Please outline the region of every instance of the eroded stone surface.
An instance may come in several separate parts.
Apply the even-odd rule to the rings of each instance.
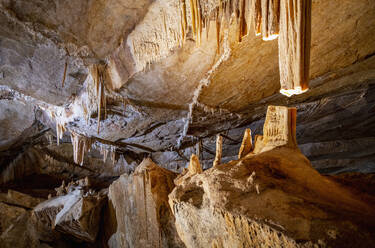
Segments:
[[[373,243],[371,229],[366,229],[366,221],[374,218],[373,205],[363,202],[359,196],[352,193],[344,187],[318,174],[311,166],[306,158],[296,150],[288,148],[278,148],[273,150],[216,167],[182,181],[175,189],[170,196],[170,201],[175,213],[177,230],[181,238],[188,247],[209,247],[213,245],[224,247],[260,246],[265,242],[272,246],[289,247],[310,247],[314,244],[323,243],[332,247],[350,247],[354,245],[369,245]],[[362,216],[365,211],[369,216]],[[361,230],[354,234],[354,230]],[[342,216],[338,220],[336,216]],[[350,241],[346,239],[350,235]]]
[[[78,184],[71,184],[67,186],[67,194],[58,196],[50,199],[42,203],[35,207],[33,213],[38,221],[51,228],[63,233],[66,233],[80,240],[91,242],[95,242],[99,228],[101,209],[105,198],[102,194],[93,192],[93,191],[87,189],[88,185],[82,185]]]
[[[184,247],[177,235],[174,225],[174,218],[168,203],[168,195],[172,190],[174,186],[173,180],[177,175],[158,166],[149,159],[145,159],[137,168],[134,174],[128,175],[123,175],[109,187],[109,204],[112,205],[115,211],[115,216],[117,224],[117,230],[108,241],[109,247]]]
[[[361,193],[354,188],[350,188],[338,183],[330,178],[320,175],[311,165],[307,158],[301,153],[297,147],[295,136],[295,109],[270,105],[264,126],[264,139],[255,139],[255,150],[241,159],[224,164],[218,165],[199,174],[181,177],[177,182],[176,187],[169,196],[169,201],[175,215],[177,231],[187,247],[261,247],[265,243],[272,247],[311,247],[315,245],[333,247],[367,246],[374,242],[372,229],[375,217],[373,196]],[[257,151],[257,147],[269,147]]]

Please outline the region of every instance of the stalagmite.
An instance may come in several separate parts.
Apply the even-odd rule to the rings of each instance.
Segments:
[[[189,174],[199,174],[203,172],[203,171],[198,158],[195,154],[192,154],[190,158],[189,167],[188,165],[188,170]]]
[[[280,26],[279,49],[280,82],[281,86],[280,93],[289,96],[296,94],[300,94],[308,90],[310,56],[311,30],[311,0],[280,0]]]
[[[216,146],[216,153],[215,158],[213,162],[213,165],[214,167],[220,164],[221,163],[222,153],[222,137],[221,135],[217,135]]]
[[[80,165],[83,165],[84,158],[84,154],[90,150],[91,148],[92,143],[93,143],[91,138],[88,138],[76,133],[72,131],[71,132],[71,139],[73,147],[74,161],[76,163]]]
[[[296,108],[290,108],[282,106],[269,106],[267,112],[265,123],[263,129],[263,136],[256,136],[253,153],[255,154],[267,151],[280,146],[284,146],[292,148],[297,148],[296,133]]]
[[[244,157],[249,153],[252,151],[253,147],[252,142],[251,131],[250,129],[246,129],[244,133],[243,140],[239,151],[238,158],[239,159],[243,158]]]

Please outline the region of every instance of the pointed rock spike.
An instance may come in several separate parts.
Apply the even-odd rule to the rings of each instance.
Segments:
[[[221,135],[217,135],[216,144],[216,153],[215,158],[213,162],[213,165],[214,167],[220,164],[221,163],[222,153],[222,145],[223,139]]]
[[[245,130],[241,146],[239,151],[238,158],[239,159],[243,158],[244,157],[249,153],[252,151],[253,147],[251,134],[251,130],[249,128]]]

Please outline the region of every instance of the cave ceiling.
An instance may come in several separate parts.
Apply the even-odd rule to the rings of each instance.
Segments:
[[[221,43],[218,49],[214,22],[210,22],[209,33],[204,32],[199,45],[190,30],[184,43],[175,31],[179,26],[178,1],[174,0],[109,0],[78,0],[74,1],[52,0],[0,0],[0,145],[15,139],[37,119],[53,130],[61,128],[56,124],[64,124],[62,140],[69,140],[69,130],[101,142],[121,146],[137,152],[153,152],[174,150],[194,144],[197,139],[211,136],[217,133],[250,124],[263,118],[268,104],[295,105],[310,118],[304,118],[298,123],[313,122],[332,113],[347,110],[336,122],[347,119],[348,111],[362,122],[362,129],[372,136],[375,121],[369,113],[363,116],[363,106],[374,106],[375,58],[375,1],[353,0],[312,1],[312,12],[310,89],[307,93],[289,98],[280,94],[278,48],[277,40],[265,41],[255,35],[253,30],[238,43],[235,19],[222,29]],[[101,81],[106,100],[106,114],[97,112],[97,103],[89,97],[96,94],[94,89],[96,65],[103,65]],[[310,130],[320,130],[313,125],[298,132],[305,134],[306,144],[314,139]],[[322,120],[317,125],[338,125],[334,120]],[[322,131],[318,139],[329,140],[330,133]],[[359,126],[348,122],[346,126],[359,130]],[[324,101],[333,101],[336,108],[326,105]],[[206,1],[214,5],[216,1]]]

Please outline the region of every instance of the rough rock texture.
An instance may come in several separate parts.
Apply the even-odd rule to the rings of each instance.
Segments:
[[[24,102],[27,116],[11,115],[0,112],[0,131],[9,129],[16,135],[30,126],[32,108],[41,109],[46,113],[37,116],[38,120],[54,130],[58,122],[65,120],[65,128],[78,134],[97,139],[139,154],[148,153],[155,161],[177,171],[186,165],[194,144],[203,139],[204,165],[212,163],[212,156],[208,151],[215,152],[210,139],[219,132],[232,132],[242,133],[243,129],[233,130],[238,127],[245,128],[264,117],[264,109],[267,104],[294,106],[308,111],[322,121],[319,138],[331,142],[341,142],[344,137],[330,137],[332,128],[340,133],[355,133],[359,139],[373,137],[372,129],[362,128],[362,132],[358,132],[355,125],[342,126],[340,119],[351,120],[366,120],[362,125],[373,126],[371,104],[375,42],[373,35],[375,5],[370,1],[312,1],[312,33],[310,91],[300,96],[289,98],[279,95],[279,81],[277,41],[265,41],[255,36],[253,30],[238,43],[238,24],[234,20],[229,26],[223,21],[219,38],[220,50],[218,55],[217,46],[216,23],[204,24],[203,33],[210,27],[207,38],[204,34],[198,47],[197,33],[187,29],[185,44],[180,47],[175,19],[179,19],[178,0],[156,1],[130,1],[126,0],[98,1],[81,0],[72,3],[56,0],[42,2],[2,0],[0,5],[2,22],[0,33],[0,102],[6,106],[13,113],[18,111]],[[89,68],[99,63],[105,65],[105,91],[108,115],[98,116],[94,98],[89,97],[93,82]],[[333,154],[324,161],[313,163],[318,167],[330,167],[329,172],[341,167],[345,168],[352,163]],[[342,113],[337,122],[324,123],[330,109],[353,108]],[[139,71],[137,55],[143,55],[153,61]],[[224,148],[223,161],[236,155],[238,148]],[[371,161],[364,158],[355,162],[371,171]],[[297,117],[306,119],[306,125],[317,126],[316,121],[302,114]],[[303,143],[321,144],[307,134]],[[360,101],[353,105],[353,95],[357,94],[369,102]],[[190,4],[187,0],[187,23],[191,24]],[[208,1],[205,10],[216,7],[214,1]],[[51,111],[56,113],[56,119],[47,117]],[[362,106],[360,111],[355,111],[354,106]],[[150,57],[154,52],[163,56]],[[240,141],[233,136],[229,136],[236,141],[238,146]],[[224,146],[229,143],[224,137]],[[101,119],[100,126],[96,119]],[[63,136],[70,136],[68,131]]]
[[[42,201],[44,201],[44,199],[32,197],[10,189],[7,194],[1,193],[0,196],[0,208],[1,212],[0,223],[0,239],[1,247],[7,248],[16,247],[30,247],[34,248],[45,247],[71,247],[72,244],[68,241],[64,240],[58,233],[44,228],[38,224],[37,220],[32,217],[32,208]]]
[[[310,81],[307,93],[287,98],[279,93],[280,87],[278,41],[264,41],[254,33],[261,34],[264,39],[277,38],[277,0],[252,1],[257,12],[255,16],[248,15],[250,0],[227,1],[133,0],[0,0],[0,191],[7,195],[8,189],[15,190],[39,199],[56,196],[55,188],[65,182],[89,177],[96,182],[95,191],[106,188],[121,175],[132,173],[137,165],[146,157],[175,172],[182,172],[189,164],[189,158],[193,153],[196,173],[211,168],[218,150],[217,168],[209,171],[220,174],[222,164],[237,159],[242,142],[241,160],[247,163],[249,154],[256,148],[255,154],[265,150],[251,146],[252,136],[243,139],[244,130],[250,128],[254,137],[262,133],[266,110],[269,105],[295,107],[298,111],[296,132],[302,153],[308,157],[313,167],[326,174],[335,174],[343,172],[375,172],[375,35],[375,2],[366,0],[311,0],[311,42],[310,73],[303,76]],[[3,222],[14,226],[1,236],[4,246],[24,246],[30,241],[31,246],[58,246],[61,237],[74,243],[69,236],[32,222],[29,206],[10,206],[9,196],[1,195],[2,208],[10,216]],[[341,215],[340,209],[332,210],[320,191],[315,198],[309,192],[295,196],[304,200],[303,207],[320,196],[323,200],[316,207],[330,218],[334,215],[352,222],[351,208]],[[126,196],[133,196],[140,202],[157,202],[151,193],[143,200],[131,190],[130,180],[142,191],[140,173],[122,176],[119,182],[126,181]],[[147,239],[130,237],[131,242],[173,242],[167,238],[157,236],[152,232]],[[207,172],[194,176],[185,169],[176,182],[205,176]],[[328,177],[341,183],[355,186],[359,178],[341,179]],[[276,180],[273,172],[264,172],[263,182]],[[117,223],[108,223],[108,230],[99,230],[112,236],[112,225],[117,228]],[[125,241],[120,234],[111,238],[112,244]],[[282,231],[290,240],[301,243],[297,236]],[[252,191],[262,198],[262,183]],[[297,182],[287,179],[286,185],[300,189]],[[152,224],[149,229],[135,230],[147,233],[158,229]],[[152,223],[159,223],[154,204]],[[43,239],[31,231],[36,224]],[[122,218],[118,231],[126,234]],[[243,216],[223,208],[229,216]],[[216,150],[216,135],[223,138]],[[284,190],[287,199],[296,192]],[[124,196],[120,202],[124,204],[131,201]],[[286,205],[300,216],[294,205]],[[314,237],[307,237],[313,243],[320,242]],[[134,224],[140,219],[128,217]],[[106,238],[100,237],[100,241],[108,245]],[[108,204],[106,209],[119,210]],[[352,223],[365,229],[362,223]],[[279,154],[268,155],[278,159]],[[128,213],[133,213],[130,208],[125,208]],[[85,234],[79,238],[88,240]],[[307,212],[313,208],[306,206]]]
[[[176,232],[174,225],[174,218],[168,203],[168,195],[174,187],[173,179],[176,177],[176,174],[160,167],[154,163],[149,159],[145,159],[137,168],[133,175],[123,175],[109,187],[109,203],[113,208],[115,212],[115,221],[117,225],[116,233],[111,236],[108,242],[108,247],[184,247]]]
[[[95,242],[99,228],[101,208],[105,198],[103,194],[99,193],[95,193],[90,190],[84,190],[84,188],[88,187],[87,183],[83,185],[69,184],[66,188],[67,193],[65,195],[62,190],[58,190],[58,196],[43,202],[34,208],[33,213],[38,221],[51,228],[63,233],[65,233],[77,238],[79,240],[90,242]]]
[[[295,139],[295,109],[282,107],[270,106],[266,118],[264,138],[255,140],[255,147],[273,147],[268,149],[251,152],[242,159],[216,166],[199,174],[186,174],[179,179],[176,187],[168,198],[176,219],[176,228],[186,247],[261,247],[265,244],[271,247],[312,247],[316,245],[324,247],[368,247],[374,243],[375,198],[361,191],[352,185],[348,187],[318,173],[296,146]],[[289,118],[289,114],[294,115],[294,120]]]

